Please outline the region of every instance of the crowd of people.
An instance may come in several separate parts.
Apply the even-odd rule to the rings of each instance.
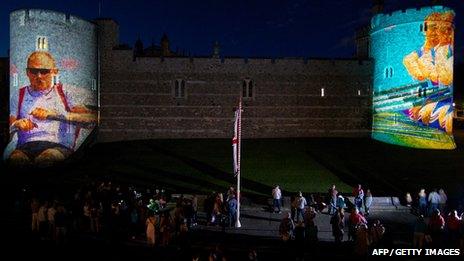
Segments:
[[[112,245],[133,241],[139,243],[145,241],[147,246],[153,248],[165,248],[169,246],[182,250],[190,248],[190,231],[198,226],[199,222],[208,226],[214,226],[231,227],[235,226],[237,211],[237,194],[234,187],[230,187],[226,193],[212,192],[204,201],[202,210],[206,215],[206,219],[199,220],[198,216],[199,206],[199,196],[195,195],[172,194],[156,186],[137,187],[130,185],[118,184],[108,180],[103,181],[93,181],[76,188],[74,192],[68,191],[59,196],[39,193],[33,188],[24,189],[22,196],[17,199],[17,208],[30,209],[30,216],[32,237],[44,242],[60,245],[64,245],[77,238],[86,238],[101,239]],[[216,247],[207,252],[210,257],[224,256],[220,247]],[[256,250],[249,253],[250,257],[256,256]]]
[[[434,189],[427,195],[426,190],[422,187],[419,191],[414,201],[409,193],[406,194],[406,204],[412,207],[413,211],[417,216],[414,226],[413,246],[418,248],[431,247],[437,248],[447,246],[464,249],[464,211],[460,205],[455,208],[448,207],[448,196],[443,189]]]
[[[207,225],[215,225],[222,226],[224,229],[226,226],[231,227],[235,226],[236,222],[237,214],[237,195],[236,191],[234,187],[229,187],[229,188],[226,194],[226,198],[224,201],[224,193],[217,192],[213,191],[206,199],[204,203],[204,208],[206,215]]]
[[[279,233],[283,242],[294,240],[297,246],[301,246],[314,243],[318,241],[318,228],[314,220],[318,214],[325,214],[330,215],[330,223],[335,243],[339,246],[344,239],[344,235],[347,234],[347,241],[354,244],[353,251],[355,254],[366,255],[370,248],[381,246],[385,232],[385,228],[379,220],[368,221],[369,210],[373,200],[372,195],[369,188],[365,194],[361,185],[356,186],[353,190],[353,194],[354,202],[348,203],[343,195],[337,190],[336,185],[333,185],[329,188],[326,202],[319,196],[309,195],[307,200],[300,191],[295,197],[291,196],[290,211],[285,213],[279,227]],[[281,213],[282,197],[282,191],[278,185],[272,191],[274,213]],[[345,211],[350,211],[349,215],[345,215]],[[349,233],[344,233],[347,228]]]
[[[178,245],[186,244],[188,230],[197,224],[198,199],[196,195],[185,197],[181,195],[174,197],[163,189],[153,188],[137,188],[133,186],[126,186],[108,181],[92,182],[76,189],[72,197],[37,196],[33,191],[27,201],[31,211],[31,233],[43,241],[51,241],[57,244],[64,244],[71,236],[90,236],[114,242],[130,240],[142,240],[146,238],[147,244],[151,247],[158,246],[167,247],[174,239]]]
[[[24,202],[31,211],[31,233],[42,241],[53,242],[59,245],[64,244],[72,237],[85,235],[104,239],[111,243],[129,241],[146,241],[147,246],[159,248],[166,247],[173,243],[174,247],[185,249],[189,244],[189,231],[198,224],[199,199],[197,195],[171,194],[155,187],[137,187],[129,185],[116,184],[110,181],[99,181],[86,184],[75,189],[71,197],[45,197],[32,192]],[[292,195],[278,228],[280,239],[287,245],[295,246],[297,256],[302,258],[306,248],[317,246],[319,229],[316,220],[319,215],[329,215],[332,234],[336,246],[348,243],[356,255],[367,255],[370,249],[384,246],[385,226],[377,219],[369,218],[373,199],[370,189],[365,190],[360,184],[352,189],[352,203],[333,185],[329,188],[326,196],[298,193]],[[416,248],[449,246],[464,248],[464,232],[463,213],[447,205],[447,196],[443,189],[431,191],[428,195],[422,188],[413,200],[410,195],[406,197],[406,202],[417,216],[413,229],[414,233],[412,245]],[[230,187],[225,193],[213,192],[205,198],[202,210],[205,214],[204,225],[234,227],[236,223],[238,196],[234,187]],[[284,194],[278,185],[272,191],[272,213],[282,213],[284,209]],[[216,248],[212,253],[221,253]]]
[[[379,219],[369,219],[370,210],[373,202],[373,197],[369,188],[365,191],[359,183],[352,191],[353,202],[348,202],[344,196],[338,191],[334,184],[330,187],[326,196],[327,200],[315,199],[314,195],[309,195],[307,201],[300,192],[295,196],[290,197],[290,212],[286,212],[279,227],[280,238],[285,242],[291,240],[300,240],[308,236],[308,231],[312,230],[316,232],[313,238],[317,239],[317,227],[314,222],[314,218],[318,213],[331,215],[330,224],[336,245],[341,245],[346,233],[348,242],[354,243],[353,252],[360,255],[366,255],[370,249],[379,247],[385,244],[384,237],[386,229]],[[425,189],[421,189],[414,200],[408,192],[405,198],[406,206],[411,207],[412,213],[418,215],[413,227],[414,234],[412,246],[416,248],[422,248],[426,247],[433,248],[451,247],[464,249],[464,211],[460,204],[455,209],[447,205],[448,197],[443,189],[434,189],[427,195]],[[281,213],[283,198],[281,188],[277,185],[272,192],[274,212]],[[316,229],[306,229],[303,237],[298,236],[298,227],[308,227]]]

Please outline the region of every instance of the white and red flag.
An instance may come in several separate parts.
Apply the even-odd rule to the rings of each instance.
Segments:
[[[233,165],[234,175],[236,176],[239,174],[240,170],[240,153],[241,125],[241,101],[240,99],[239,106],[235,111],[234,132],[234,136],[232,140],[233,152]]]
[[[240,167],[241,145],[241,123],[242,103],[240,98],[238,109],[235,111],[234,132],[234,136],[232,140],[233,152],[233,160],[234,174],[237,179],[237,206],[236,219],[235,228],[241,228],[240,217],[240,202],[241,198],[240,189],[240,181],[241,171]]]

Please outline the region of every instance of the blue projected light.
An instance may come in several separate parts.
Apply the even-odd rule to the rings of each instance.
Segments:
[[[410,9],[389,14],[379,14],[372,19],[371,30],[371,57],[375,59],[374,78],[373,111],[373,138],[388,143],[417,148],[442,149],[452,149],[456,148],[452,133],[453,109],[453,71],[454,13],[451,9],[439,6],[416,9]]]

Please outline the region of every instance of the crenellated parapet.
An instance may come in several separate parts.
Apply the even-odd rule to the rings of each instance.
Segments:
[[[396,11],[389,13],[383,14],[378,14],[373,17],[371,21],[371,32],[374,33],[378,31],[389,27],[396,26],[403,24],[414,23],[422,23],[424,20],[417,19],[427,15],[433,12],[442,12],[453,11],[449,8],[444,6],[429,6],[425,7],[405,9]]]

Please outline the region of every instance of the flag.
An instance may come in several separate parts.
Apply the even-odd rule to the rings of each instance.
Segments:
[[[240,167],[241,135],[241,116],[242,108],[241,99],[240,99],[238,108],[235,112],[234,131],[234,136],[232,140],[233,152],[233,162],[234,174],[237,179],[237,205],[236,220],[235,227],[239,228],[241,227],[240,218],[240,181],[241,171]]]
[[[237,176],[240,170],[240,127],[241,119],[241,102],[240,100],[239,107],[235,112],[234,129],[234,136],[232,140],[233,152],[233,165],[234,175]]]

